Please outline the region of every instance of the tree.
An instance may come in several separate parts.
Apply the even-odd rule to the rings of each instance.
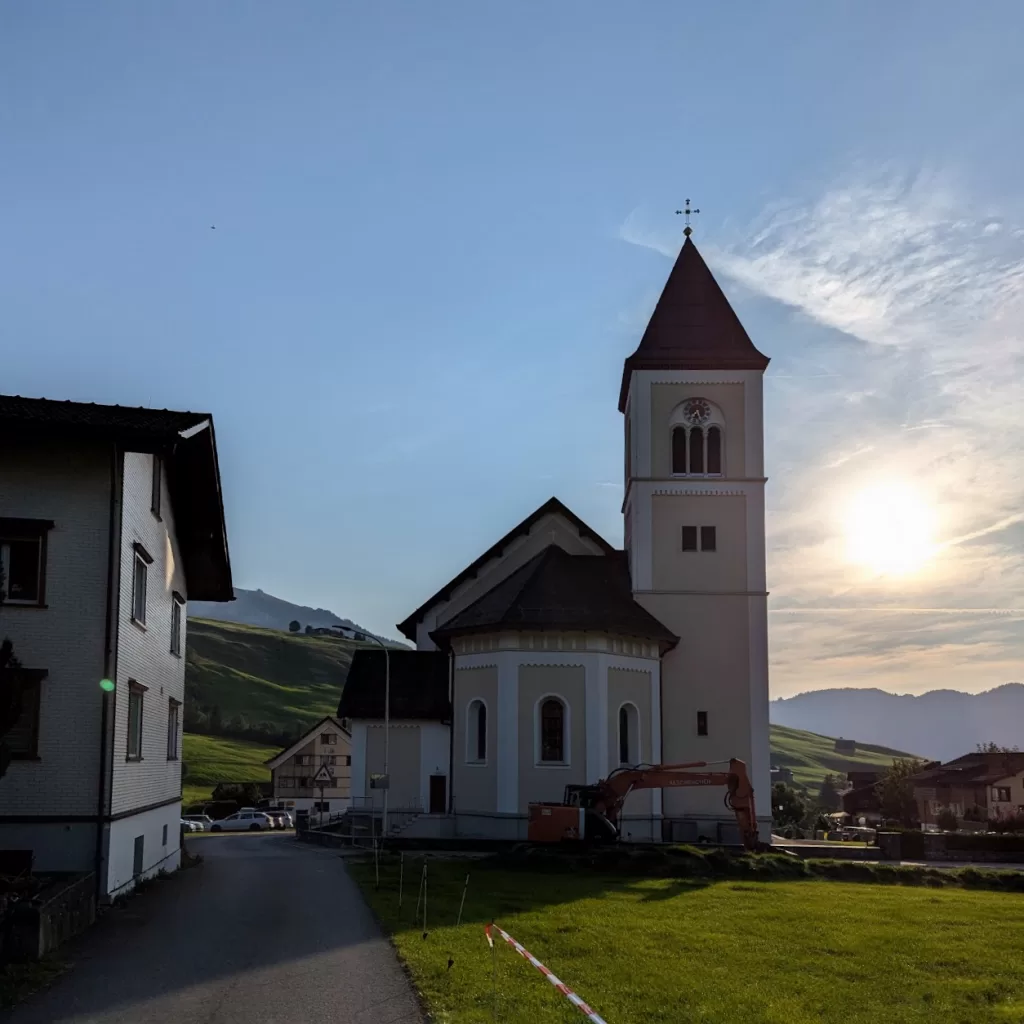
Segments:
[[[890,820],[895,820],[908,827],[915,826],[919,820],[913,790],[912,778],[924,768],[925,762],[915,758],[896,758],[876,784],[875,791],[879,801],[882,818]]]
[[[946,806],[938,814],[936,818],[936,823],[939,828],[944,831],[957,831],[958,827],[958,821],[955,812]]]
[[[1019,747],[1015,746],[1011,747],[1007,746],[1002,746],[994,742],[990,742],[977,744],[976,751],[980,753],[1019,753]]]
[[[772,788],[772,811],[773,825],[781,829],[797,827],[804,818],[807,812],[807,808],[799,793],[794,789],[784,783],[778,782]]]
[[[819,806],[830,813],[840,810],[841,806],[841,798],[835,775],[827,774],[823,780],[819,789],[817,801]]]
[[[305,627],[304,631],[306,635],[312,635],[314,631],[312,626],[307,624]]]
[[[301,625],[298,620],[292,620],[289,624],[289,631],[293,633],[297,633],[301,630]]]

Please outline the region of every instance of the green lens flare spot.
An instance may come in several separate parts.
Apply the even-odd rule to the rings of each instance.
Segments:
[[[115,689],[115,684],[112,680],[108,679],[102,679],[99,684],[101,689],[106,692],[113,692]]]

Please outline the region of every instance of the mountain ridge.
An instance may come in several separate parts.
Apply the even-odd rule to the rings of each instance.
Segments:
[[[950,689],[938,689],[919,694],[895,694],[876,688],[840,688],[811,691],[771,701],[770,716],[772,723],[832,736],[856,736],[861,742],[914,751],[928,758],[947,761],[972,751],[980,744],[993,742],[1003,746],[1024,746],[1024,683],[1008,682],[976,694]]]

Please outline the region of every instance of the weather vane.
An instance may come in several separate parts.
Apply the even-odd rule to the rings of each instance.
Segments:
[[[699,214],[701,211],[695,208],[691,208],[691,201],[688,197],[685,201],[685,207],[681,210],[676,210],[676,215],[684,215],[686,219],[685,221],[684,236],[689,237],[692,233],[692,229],[690,225],[690,220],[691,214]]]

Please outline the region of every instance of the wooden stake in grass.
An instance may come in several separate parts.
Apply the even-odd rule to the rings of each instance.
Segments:
[[[457,921],[457,927],[461,926],[461,918],[463,913],[468,887],[470,874],[467,873],[465,880]]]
[[[425,860],[423,872],[423,917],[422,926],[423,928],[422,937],[425,941],[427,937],[427,863]]]
[[[379,846],[377,841],[375,838],[374,843],[375,874],[375,888],[379,891]]]
[[[399,892],[398,905],[400,911],[402,907],[403,895],[404,865],[404,851],[400,853],[400,867]]]
[[[419,923],[420,917],[420,905],[423,897],[426,875],[426,861],[424,860],[423,868],[421,872],[421,876],[414,919],[414,923]]]

